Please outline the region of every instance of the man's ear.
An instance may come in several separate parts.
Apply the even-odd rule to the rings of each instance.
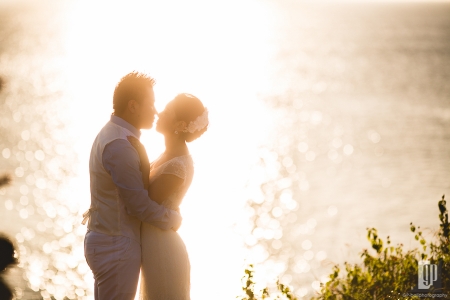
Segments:
[[[135,112],[136,114],[139,108],[139,104],[136,100],[132,99],[128,101],[127,106],[129,111],[134,114]]]

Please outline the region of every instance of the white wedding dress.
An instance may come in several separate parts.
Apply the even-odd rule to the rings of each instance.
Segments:
[[[140,300],[186,300],[190,299],[190,264],[188,254],[184,243],[178,233],[172,230],[162,230],[148,223],[142,223],[141,228],[141,250],[142,254]],[[192,181],[194,171],[192,159],[190,155],[186,155],[176,157],[154,168],[156,161],[151,164],[150,181],[151,184],[159,175],[168,174],[174,175],[184,180],[182,185],[169,196],[162,204],[167,207],[174,210],[178,208]]]

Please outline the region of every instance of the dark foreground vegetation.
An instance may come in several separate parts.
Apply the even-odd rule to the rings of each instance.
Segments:
[[[411,223],[409,228],[417,241],[417,249],[405,251],[402,244],[393,247],[388,236],[385,242],[379,237],[376,228],[367,228],[367,236],[371,246],[371,250],[364,249],[361,254],[362,262],[354,264],[335,265],[329,277],[329,281],[321,285],[320,293],[311,299],[318,300],[328,299],[357,300],[380,299],[450,299],[450,227],[448,219],[448,212],[444,195],[438,203],[440,226],[431,241],[427,242],[423,236],[420,228]],[[245,274],[242,279],[244,295],[237,298],[244,300],[275,299],[297,299],[294,292],[286,286],[277,281],[277,291],[269,291],[268,287],[260,291],[255,291],[255,284],[253,280],[253,265],[245,270]],[[438,280],[427,290],[418,290],[418,283],[419,261],[427,261],[431,264],[438,266],[438,275],[441,285]]]

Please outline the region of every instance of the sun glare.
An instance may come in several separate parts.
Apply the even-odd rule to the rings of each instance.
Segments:
[[[80,162],[79,173],[86,173],[89,150],[96,131],[106,122],[111,111],[111,97],[114,86],[120,77],[132,70],[146,71],[158,81],[155,87],[156,105],[159,111],[178,93],[187,92],[195,95],[201,99],[210,111],[210,125],[207,133],[189,147],[195,162],[195,174],[193,183],[182,205],[183,224],[179,232],[186,244],[191,262],[192,299],[211,299],[211,295],[222,290],[222,295],[215,295],[214,299],[233,299],[240,291],[240,279],[246,258],[242,238],[233,232],[233,224],[237,221],[236,216],[245,204],[244,192],[249,166],[255,162],[255,153],[271,126],[271,118],[267,108],[256,99],[256,86],[266,86],[268,79],[263,75],[268,67],[265,63],[272,54],[267,46],[267,39],[271,38],[269,27],[270,8],[256,1],[213,3],[206,1],[193,1],[111,2],[105,3],[84,1],[74,3],[68,11],[69,23],[66,42],[68,74],[73,100],[71,106],[71,118],[76,125],[74,135],[80,137],[76,143]],[[164,150],[163,138],[153,131],[143,132],[142,140],[152,160]],[[78,120],[81,115],[90,121],[85,123]],[[89,186],[86,178],[77,184]]]

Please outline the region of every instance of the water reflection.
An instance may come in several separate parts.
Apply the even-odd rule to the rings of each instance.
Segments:
[[[61,38],[61,31],[43,20],[58,20],[48,17],[61,10],[57,5],[47,7],[47,11],[40,14],[30,11],[30,7],[21,8],[21,14],[13,13],[18,7],[11,6],[2,19],[7,29],[13,31],[12,35],[3,35],[1,57],[2,75],[6,80],[0,95],[2,107],[1,112],[1,125],[2,139],[0,143],[2,158],[1,168],[13,175],[13,185],[0,191],[5,199],[2,214],[2,231],[13,235],[19,246],[20,268],[11,274],[11,281],[16,288],[17,298],[33,299],[40,294],[44,299],[83,298],[86,294],[90,280],[85,280],[84,276],[88,273],[82,254],[83,231],[77,231],[79,222],[78,218],[79,204],[67,188],[73,174],[72,165],[77,162],[65,126],[65,121],[60,113],[67,95],[61,82],[64,77],[61,67],[53,64],[65,52],[56,45],[51,43]],[[40,42],[42,30],[47,35],[44,43]],[[35,22],[42,24],[39,29],[29,25]],[[28,281],[27,285],[23,284],[22,277]],[[38,52],[40,59],[35,59]]]
[[[441,126],[427,118],[418,121],[419,115],[409,108],[417,105],[436,117],[431,108],[416,95],[412,97],[398,91],[405,80],[416,81],[399,71],[387,77],[377,71],[377,64],[386,64],[383,51],[372,53],[374,61],[370,71],[361,67],[360,62],[367,59],[365,51],[374,40],[358,40],[360,32],[350,29],[352,23],[361,17],[380,18],[384,8],[376,7],[377,14],[369,15],[362,6],[355,6],[360,16],[344,22],[341,15],[328,15],[332,8],[324,8],[316,21],[297,18],[296,13],[307,6],[294,5],[281,7],[287,21],[280,38],[280,55],[274,63],[282,71],[273,75],[274,81],[282,87],[265,94],[263,98],[270,107],[278,125],[273,131],[270,140],[261,147],[259,163],[252,174],[258,174],[258,179],[249,183],[249,211],[253,226],[247,230],[246,245],[256,253],[253,259],[267,271],[265,279],[270,282],[270,275],[278,271],[282,279],[296,287],[299,296],[311,296],[325,280],[332,262],[354,261],[365,244],[364,224],[374,224],[388,234],[397,233],[398,242],[408,240],[407,220],[417,218],[421,224],[431,224],[433,203],[430,195],[439,196],[435,187],[449,189],[447,182],[426,177],[417,180],[407,174],[422,167],[433,173],[443,174],[440,166],[433,164],[433,171],[420,162],[431,161],[415,142],[421,140],[421,147],[435,149],[434,159],[450,167],[444,153],[429,144],[431,140],[421,134],[423,124],[434,128],[439,145],[449,144],[449,138]],[[346,28],[338,37],[321,36],[322,46],[313,47],[318,37],[309,31],[311,24],[315,24],[315,34],[326,28],[337,34],[335,27]],[[447,111],[449,106],[444,103],[445,94],[440,93],[433,95],[433,103]],[[442,33],[443,16],[431,7],[428,11],[440,19],[434,25]],[[388,37],[376,39],[379,46],[388,47],[394,42]],[[419,40],[420,22],[418,18],[410,33]],[[429,62],[424,55],[421,75],[426,76]],[[285,267],[275,270],[272,261],[283,262]],[[390,11],[400,18],[409,18],[399,10]],[[400,23],[389,23],[394,36]],[[449,43],[442,44],[436,39],[433,47],[449,47]],[[351,49],[339,46],[348,39]],[[292,32],[296,32],[300,41],[294,43]],[[376,29],[366,24],[369,36]],[[417,7],[409,6],[409,10],[417,15]],[[439,81],[440,86],[446,85],[442,80],[449,77],[444,75]],[[449,57],[441,56],[440,61],[447,61]],[[412,123],[406,120],[413,117],[417,122]],[[414,188],[414,182],[420,186],[420,191]],[[412,207],[405,213],[404,206]],[[375,80],[365,80],[364,75]],[[348,57],[351,52],[357,56]],[[418,214],[418,207],[424,210]]]

